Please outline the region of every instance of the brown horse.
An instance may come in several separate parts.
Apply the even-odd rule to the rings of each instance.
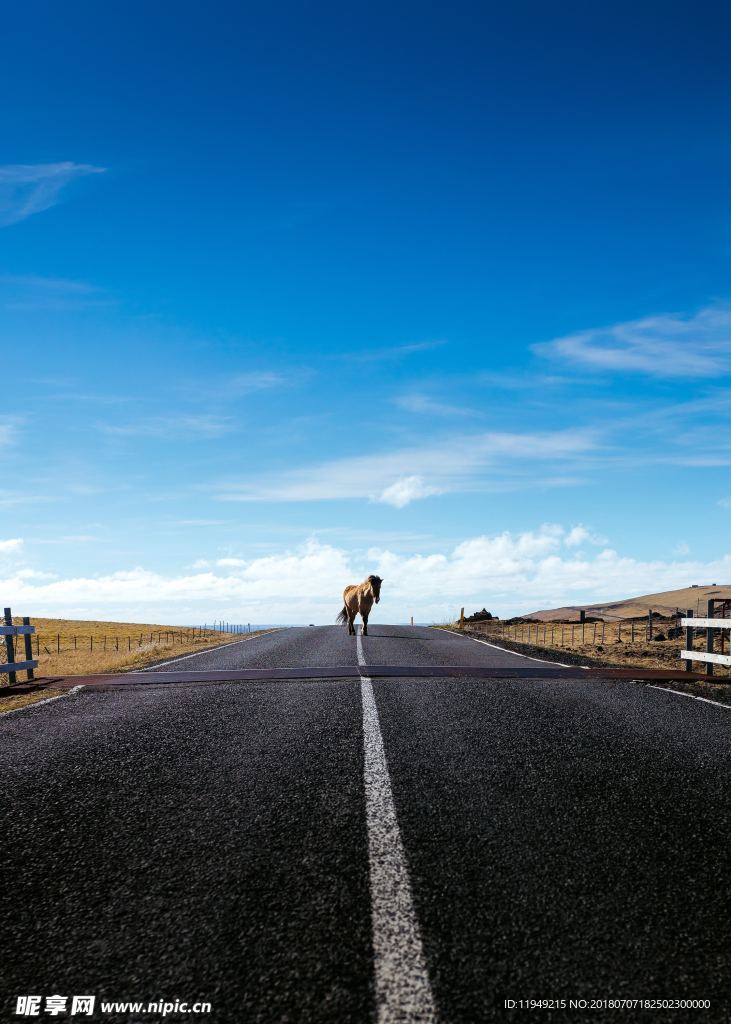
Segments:
[[[337,617],[336,621],[343,624],[347,622],[349,634],[355,634],[354,620],[357,614],[361,615],[363,624],[362,634],[367,635],[368,618],[374,601],[378,603],[380,599],[381,578],[375,575],[369,575],[362,583],[346,587],[343,594],[344,600],[344,607]]]

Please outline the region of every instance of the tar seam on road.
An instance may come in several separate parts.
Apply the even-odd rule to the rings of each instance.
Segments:
[[[371,679],[361,675],[361,688],[364,742],[364,776],[369,856],[369,865],[374,968],[378,1024],[433,1024],[437,1019],[418,923],[414,908],[404,848],[398,824]],[[358,631],[356,643],[359,666],[366,666],[361,635]]]
[[[78,692],[84,688],[85,684],[80,684],[63,693],[28,704],[18,708],[8,710],[4,712],[0,712],[0,718],[23,711],[38,707],[50,703]]]
[[[668,687],[664,687],[648,684],[648,687],[668,692],[700,701],[724,708],[727,710],[731,710],[731,705],[726,704],[696,695],[681,691],[677,691]]]
[[[164,662],[158,663],[149,667],[140,669],[141,672],[150,672],[166,665],[174,664],[180,661],[210,653],[256,639],[260,637],[276,630],[268,630],[253,636],[248,636],[240,640],[210,648],[187,655],[182,655]]]

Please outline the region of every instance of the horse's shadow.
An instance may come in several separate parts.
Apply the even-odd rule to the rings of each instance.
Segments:
[[[438,638],[430,637],[425,638],[420,636],[416,638],[412,635],[390,634],[378,634],[369,630],[368,637],[383,639],[416,639],[427,642],[433,642]]]

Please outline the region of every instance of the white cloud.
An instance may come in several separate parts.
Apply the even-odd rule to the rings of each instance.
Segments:
[[[595,449],[594,435],[590,430],[573,430],[529,434],[493,433],[453,436],[441,442],[384,453],[340,459],[301,468],[273,476],[224,484],[216,497],[224,501],[312,501],[342,499],[389,500],[383,495],[410,493],[401,483],[404,479],[419,479],[418,489],[411,484],[413,497],[477,487],[477,477],[489,468],[492,475],[485,485],[502,488],[551,485],[535,469],[535,462],[560,462],[571,461]]]
[[[718,503],[719,506],[727,509],[731,509],[731,497],[726,497],[719,500]]]
[[[438,488],[425,484],[420,476],[413,475],[401,478],[383,490],[375,500],[379,502],[391,505],[397,508],[402,508],[415,500],[440,493]]]
[[[573,527],[565,537],[564,542],[567,547],[578,547],[586,543],[597,546],[603,545],[607,543],[607,539],[594,534],[582,524]]]
[[[602,371],[634,372],[662,378],[714,377],[731,369],[731,308],[724,306],[709,306],[690,316],[674,314],[652,316],[607,327],[591,329],[532,346],[533,351],[542,356],[561,361],[566,370],[576,365]]]
[[[690,552],[690,546],[685,542],[679,542],[673,550],[673,555],[682,557],[687,556]]]
[[[339,609],[343,587],[375,571],[385,579],[382,600],[378,610],[378,622],[405,622],[412,613],[421,621],[442,619],[460,607],[489,609],[503,616],[549,607],[612,600],[638,594],[675,589],[697,579],[731,580],[731,553],[706,562],[681,558],[670,561],[634,559],[607,547],[589,557],[565,548],[563,541],[572,533],[553,523],[517,534],[506,532],[467,539],[450,550],[434,550],[405,555],[385,547],[351,552],[313,539],[294,550],[251,559],[219,559],[218,571],[201,562],[201,570],[170,577],[141,568],[93,577],[47,580],[16,573],[0,581],[5,600],[28,614],[194,623],[222,617],[234,622],[332,622]]]
[[[105,169],[86,164],[80,164],[68,161],[52,164],[16,165],[0,165],[0,225],[9,225],[50,208],[58,202],[61,190],[71,182],[88,175],[102,173]]]
[[[21,538],[14,538],[16,539],[0,540],[0,553],[5,554],[13,554],[18,553],[22,550],[24,542]]]

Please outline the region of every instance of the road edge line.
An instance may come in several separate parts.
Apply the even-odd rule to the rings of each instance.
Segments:
[[[8,710],[0,713],[0,722],[4,717],[24,711],[30,710],[38,707],[58,700],[67,697],[84,689],[86,684],[80,684],[64,692],[42,700],[30,703],[21,707]]]
[[[127,671],[147,672],[188,659],[228,648],[244,642],[249,642],[257,639],[261,637],[277,631],[277,628],[259,632],[253,636],[247,636],[240,640],[224,644],[186,655],[181,655],[167,661],[139,669],[131,669]]]
[[[577,668],[588,671],[592,668],[588,666],[569,664],[539,658],[501,647],[498,645],[469,635],[467,638],[477,642],[501,651],[505,653],[510,653],[522,658],[535,661],[542,664],[553,665],[557,665],[568,668]]]
[[[646,683],[647,687],[675,694],[711,704],[725,709],[731,712],[731,705],[726,704],[707,698],[697,695],[675,690],[669,687],[664,687],[649,683]]]

